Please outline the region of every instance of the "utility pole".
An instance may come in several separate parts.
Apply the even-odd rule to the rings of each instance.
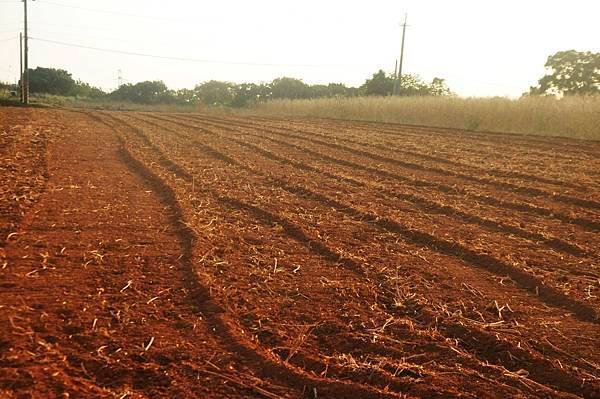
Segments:
[[[29,103],[29,64],[28,25],[28,0],[22,0],[24,4],[24,35],[23,40],[24,46],[23,55],[22,82],[22,101],[25,105]]]
[[[398,67],[398,72],[396,76],[394,87],[394,95],[398,95],[400,94],[402,74],[404,52],[405,36],[407,24],[407,14],[405,14],[404,22],[402,25],[403,29],[402,30],[401,51],[400,55],[400,59]]]
[[[27,7],[28,3],[28,0],[23,0],[24,6],[24,61],[23,84],[23,103],[28,105],[29,101],[29,74],[28,39],[28,11]]]
[[[24,92],[23,88],[24,84],[23,69],[23,35],[21,31],[20,33],[20,63],[19,84],[19,89],[21,102],[24,103]]]

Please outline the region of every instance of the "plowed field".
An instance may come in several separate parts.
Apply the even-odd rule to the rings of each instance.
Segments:
[[[600,398],[600,143],[554,138],[478,133],[374,123],[185,114],[105,112],[1,108],[0,117],[0,398],[247,398]]]

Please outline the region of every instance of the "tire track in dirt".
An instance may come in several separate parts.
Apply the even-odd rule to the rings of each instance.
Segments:
[[[548,367],[553,367],[548,363],[541,363],[537,360],[528,356],[521,350],[515,347],[509,347],[513,353],[519,353],[519,357],[528,359],[523,363],[519,363],[527,369],[532,370],[532,374],[546,382],[553,381],[556,383],[556,379],[562,379],[569,382],[563,382],[562,388],[573,392],[573,390],[578,391],[580,380],[565,376],[560,371],[556,370],[557,374],[549,379],[542,376],[541,370],[548,371]],[[493,337],[480,332],[478,333],[466,327],[455,324],[446,325],[446,329],[451,332],[454,337],[458,337],[466,342],[471,342],[474,336],[483,342],[488,342],[488,345],[495,340]],[[244,168],[244,165],[223,154],[215,156],[218,152],[212,149],[208,152],[216,158],[230,164],[234,162],[236,166]],[[485,357],[485,353],[480,351],[477,347],[470,343],[470,349]],[[287,225],[290,223],[283,220],[275,216],[271,215],[267,218],[277,218],[276,220]],[[175,134],[176,132],[162,126],[158,126]],[[535,364],[537,369],[529,367],[526,364]],[[258,212],[264,215],[265,211],[259,210]],[[487,358],[488,362],[496,359]]]
[[[424,187],[431,188],[443,193],[452,194],[460,194],[485,204],[499,208],[524,212],[555,219],[565,223],[574,224],[593,232],[600,232],[600,222],[580,217],[573,217],[569,215],[558,212],[554,210],[523,202],[516,202],[508,201],[497,198],[491,196],[481,195],[459,187],[405,176],[397,173],[364,165],[351,161],[339,158],[292,143],[266,136],[260,135],[254,135],[256,137],[269,140],[278,144],[310,154],[318,158],[326,160],[344,166],[365,171],[375,175],[385,177],[417,187]],[[173,120],[152,115],[143,114],[145,115],[164,122],[176,123],[182,126],[195,129],[202,131],[208,131],[204,127],[197,125],[188,123],[178,120]],[[236,129],[219,126],[218,128],[238,134],[240,132]]]
[[[154,185],[156,192],[161,194],[173,211],[173,221],[176,225],[182,241],[185,245],[182,260],[186,264],[187,282],[190,286],[191,296],[207,319],[208,323],[214,326],[214,331],[219,337],[221,343],[250,363],[254,365],[256,372],[261,375],[274,378],[280,383],[302,390],[305,386],[317,388],[320,395],[343,398],[355,398],[357,393],[366,398],[377,398],[398,397],[398,394],[388,393],[366,386],[348,382],[327,380],[310,375],[296,367],[292,368],[285,365],[271,356],[264,353],[258,348],[235,333],[235,322],[229,320],[223,310],[212,300],[208,289],[199,282],[192,260],[192,251],[193,243],[196,239],[196,233],[183,222],[185,218],[175,192],[157,175],[131,153],[124,144],[123,149],[124,155],[134,168]],[[174,165],[171,160],[162,165],[168,169],[182,173],[179,177],[191,180],[191,175],[180,168],[171,169]],[[237,208],[251,207],[232,198],[220,198],[224,203],[228,203]],[[146,140],[146,144],[163,159],[167,159],[159,149]],[[290,232],[301,240],[307,240],[299,231],[292,228]],[[260,215],[260,210],[253,210]],[[138,131],[137,135],[144,134]]]

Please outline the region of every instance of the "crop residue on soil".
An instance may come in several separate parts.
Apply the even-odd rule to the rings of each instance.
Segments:
[[[477,133],[373,123],[182,114],[85,112],[1,108],[0,113],[0,179],[0,397],[199,398],[270,398],[531,397],[600,398],[600,178],[600,143],[564,139]]]

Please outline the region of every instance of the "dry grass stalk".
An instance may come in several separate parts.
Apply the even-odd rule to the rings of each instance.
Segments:
[[[415,97],[377,97],[329,98],[306,100],[276,100],[258,104],[248,112],[261,115],[282,116],[314,117],[421,125],[472,130],[559,136],[600,140],[600,96],[590,97],[566,97],[560,100],[546,97],[530,97],[513,100],[506,98]]]

